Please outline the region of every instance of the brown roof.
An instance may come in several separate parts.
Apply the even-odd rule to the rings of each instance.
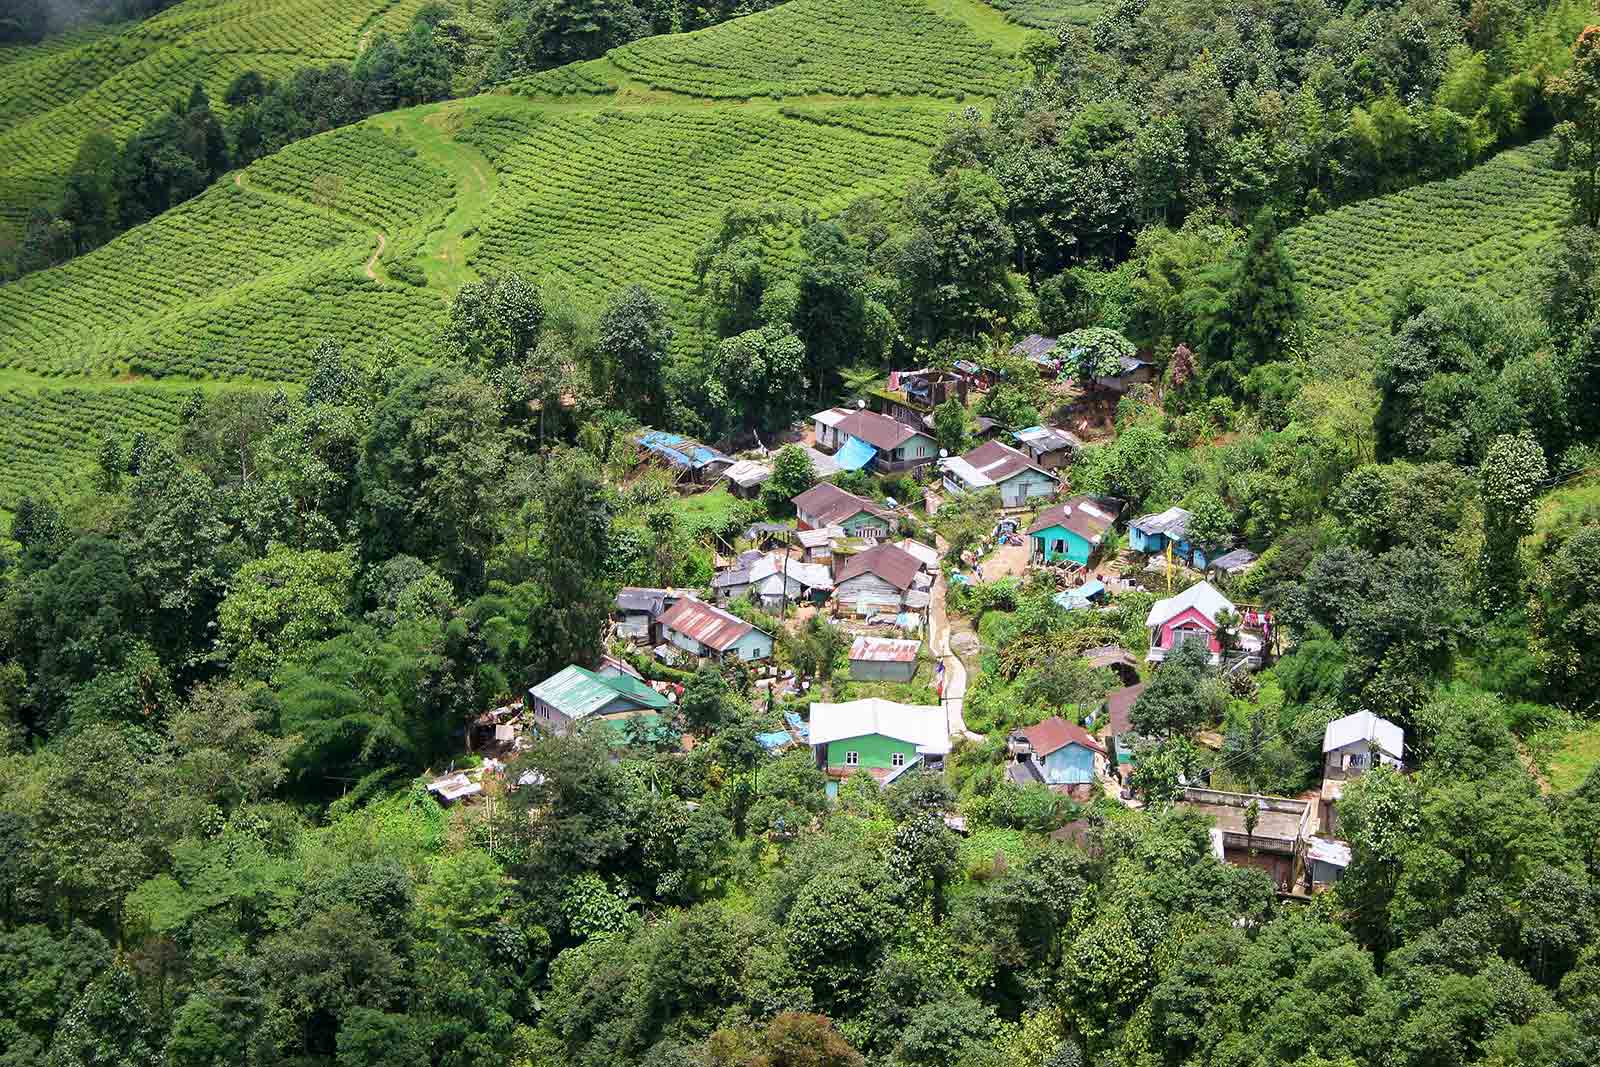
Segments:
[[[890,451],[899,447],[912,437],[924,433],[920,429],[900,422],[888,416],[864,410],[856,410],[838,422],[835,428],[838,432],[854,436],[881,450]]]
[[[686,597],[661,616],[660,622],[665,627],[689,636],[701,644],[720,652],[724,651],[755,628],[730,613],[698,600]]]
[[[1028,530],[1030,534],[1055,526],[1060,526],[1094,543],[1115,523],[1116,510],[1094,497],[1086,495],[1078,495],[1051,507],[1042,512]]]
[[[1095,752],[1105,754],[1105,748],[1082,727],[1059,716],[1053,716],[1035,725],[1020,731],[1028,740],[1036,754],[1043,756],[1062,748],[1069,744],[1076,743]]]
[[[1044,472],[1028,454],[997,440],[990,440],[963,454],[959,458],[997,485],[1027,468]]]
[[[849,557],[838,565],[835,576],[835,586],[864,573],[872,573],[900,590],[912,589],[915,577],[921,569],[921,564],[914,556],[891,544],[880,544]]]
[[[1145,683],[1134,685],[1110,691],[1105,698],[1109,714],[1110,730],[1112,736],[1119,736],[1131,730],[1131,708],[1145,689]]]
[[[793,498],[792,502],[798,510],[814,516],[825,525],[833,525],[864,511],[882,518],[894,518],[893,513],[876,505],[869,500],[854,495],[828,482],[821,482]]]

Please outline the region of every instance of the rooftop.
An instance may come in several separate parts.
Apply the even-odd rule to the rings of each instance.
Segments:
[[[902,423],[888,416],[865,410],[858,410],[849,413],[832,425],[837,431],[855,437],[880,450],[889,451],[899,447],[912,437],[924,433],[920,428]]]
[[[1104,755],[1106,749],[1082,727],[1059,716],[1052,716],[1035,725],[1018,731],[1027,739],[1034,752],[1042,756],[1047,755],[1071,744],[1076,744]]]
[[[1056,476],[1037,466],[1026,453],[998,441],[988,441],[958,457],[951,457],[940,461],[941,468],[952,473],[969,487],[985,487],[999,484],[1025,470],[1034,470],[1054,480]]]
[[[1098,542],[1107,530],[1113,526],[1119,509],[1108,501],[1088,495],[1078,495],[1042,511],[1027,531],[1031,534],[1057,526],[1071,531],[1093,544]]]
[[[1247,837],[1245,822],[1247,810],[1253,800],[1257,806],[1257,819],[1252,836],[1257,847],[1270,848],[1276,843],[1281,850],[1287,850],[1308,834],[1311,805],[1309,801],[1288,798],[1236,793],[1190,787],[1184,791],[1183,806],[1214,818],[1218,830],[1225,834]]]
[[[828,482],[821,482],[793,498],[792,502],[798,510],[813,516],[825,525],[834,525],[863,511],[884,518],[893,517],[893,513],[864,498],[856,496]]]
[[[899,548],[916,558],[923,567],[930,569],[938,569],[940,556],[937,549],[910,538],[905,538],[893,544]]]
[[[1257,560],[1255,553],[1245,548],[1237,548],[1222,555],[1211,561],[1211,568],[1226,573],[1232,573],[1242,570]]]
[[[1400,760],[1404,754],[1404,732],[1401,727],[1367,710],[1362,710],[1330,722],[1325,729],[1322,751],[1326,753],[1350,744],[1364,741],[1376,743],[1381,750],[1395,760]]]
[[[693,598],[685,597],[665,613],[660,620],[664,627],[683,634],[708,647],[720,652],[725,651],[746,635],[755,629],[752,625],[721,609]]]
[[[919,640],[912,640],[881,638],[863,635],[855,638],[848,657],[853,661],[886,662],[912,662],[916,660],[921,644]]]
[[[1056,338],[1031,333],[1013,345],[1011,349],[1011,354],[1025,356],[1032,359],[1039,360],[1049,356],[1058,343]]]
[[[875,733],[914,744],[920,754],[945,755],[951,750],[945,709],[936,705],[906,705],[880,698],[867,698],[843,703],[813,703],[810,707],[810,741],[814,746]]]
[[[1081,447],[1081,441],[1068,430],[1039,425],[1016,431],[1014,435],[1023,445],[1039,453],[1046,453],[1064,450],[1074,450]]]
[[[531,696],[557,709],[572,719],[580,719],[595,712],[620,696],[642,708],[660,710],[669,706],[667,699],[631,675],[602,676],[577,665],[571,665],[530,689]]]
[[[1135,685],[1112,690],[1106,695],[1106,701],[1111,736],[1119,736],[1131,732],[1131,709],[1146,687],[1144,682]]]
[[[913,587],[917,574],[923,569],[917,558],[893,544],[883,543],[844,559],[837,567],[835,578],[838,585],[866,573],[874,574],[899,590],[908,590]]]
[[[723,472],[727,479],[743,488],[748,488],[766,481],[773,473],[770,465],[752,460],[741,460],[735,462]]]
[[[1157,601],[1150,609],[1146,621],[1146,626],[1158,626],[1191,608],[1196,609],[1214,624],[1221,611],[1235,611],[1233,603],[1207,581],[1201,581],[1173,597]]]
[[[1161,512],[1142,516],[1132,521],[1129,525],[1148,535],[1161,535],[1174,539],[1181,540],[1187,534],[1187,524],[1192,517],[1190,512],[1180,507],[1174,506]]]

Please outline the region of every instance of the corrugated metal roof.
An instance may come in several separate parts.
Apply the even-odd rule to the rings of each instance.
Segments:
[[[871,637],[863,635],[856,638],[852,645],[849,657],[852,661],[858,660],[872,662],[915,662],[921,646],[921,641]]]
[[[1381,750],[1395,760],[1403,759],[1404,752],[1404,732],[1402,728],[1368,710],[1362,710],[1329,723],[1325,729],[1323,748],[1324,753],[1361,741],[1375,742]]]
[[[872,573],[900,590],[907,590],[913,587],[915,577],[921,569],[921,563],[912,555],[892,544],[883,543],[848,558],[839,565],[836,572],[836,584],[841,584],[864,573]]]
[[[844,703],[815,703],[810,706],[810,743],[816,745],[872,734],[878,734],[914,744],[919,753],[942,755],[950,751],[948,721],[943,708],[936,705],[906,705],[880,698],[868,698]]]
[[[1027,739],[1035,752],[1042,757],[1070,744],[1077,744],[1104,755],[1105,748],[1082,727],[1059,716],[1052,716],[1035,725],[1018,731]]]
[[[1076,449],[1082,443],[1069,431],[1047,426],[1039,425],[1026,428],[1015,432],[1014,436],[1027,447],[1039,453],[1046,453],[1068,449]]]
[[[1202,581],[1173,597],[1157,601],[1148,611],[1146,626],[1157,626],[1191,608],[1195,608],[1214,624],[1220,612],[1226,610],[1231,611],[1235,610],[1232,602],[1208,582]]]
[[[825,525],[834,525],[863,511],[884,519],[894,518],[893,513],[864,498],[854,495],[829,482],[820,482],[791,500],[797,509],[815,517]]]
[[[1174,506],[1159,513],[1142,516],[1132,521],[1130,525],[1149,535],[1162,535],[1176,539],[1182,539],[1186,534],[1188,521],[1192,518],[1192,514],[1183,508]]]
[[[1026,356],[1036,360],[1049,355],[1058,343],[1056,338],[1035,334],[1031,334],[1014,344],[1011,350],[1012,354]]]
[[[1026,453],[997,441],[988,441],[960,456],[941,460],[941,467],[955,473],[962,482],[971,487],[983,487],[999,484],[1025,470],[1034,470],[1056,481],[1055,476],[1037,465]]]
[[[571,665],[532,688],[531,695],[576,720],[589,715],[621,696],[644,708],[661,709],[670,705],[666,698],[633,677],[626,675],[608,677],[599,675],[578,665]]]
[[[720,652],[725,651],[755,628],[732,614],[698,600],[685,597],[660,618],[664,627],[689,637],[701,644]]]
[[[1092,496],[1078,495],[1044,510],[1027,530],[1031,534],[1057,526],[1067,529],[1093,543],[1097,543],[1103,535],[1115,522],[1116,512]]]
[[[739,460],[728,467],[723,473],[726,478],[743,488],[762,483],[772,475],[772,466],[752,460]]]

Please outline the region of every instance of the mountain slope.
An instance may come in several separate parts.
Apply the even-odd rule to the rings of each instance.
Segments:
[[[354,58],[362,38],[379,28],[401,32],[427,0],[187,0],[141,22],[77,31],[44,44],[0,50],[0,237],[17,232],[31,207],[53,196],[86,134],[98,130],[124,138],[173,99],[186,97],[198,81],[216,102],[235,76],[251,68],[276,78],[310,65]]]
[[[1555,169],[1551,143],[1541,142],[1502,153],[1457,178],[1428,183],[1402,192],[1357,203],[1317,217],[1285,233],[1285,244],[1305,291],[1309,321],[1318,328],[1351,335],[1386,328],[1393,308],[1408,284],[1488,289],[1504,299],[1525,297],[1529,292],[1529,270],[1568,212],[1567,175]]]
[[[0,399],[16,417],[0,421],[0,458],[9,462],[0,508],[24,489],[55,493],[92,462],[102,436],[176,417],[182,395],[198,381],[208,388],[292,386],[303,379],[316,341],[331,336],[356,353],[389,349],[406,359],[425,358],[454,290],[483,274],[520,268],[556,282],[593,307],[630,282],[642,282],[668,301],[682,346],[700,341],[691,267],[695,250],[735,200],[784,200],[825,216],[864,194],[897,195],[923,168],[957,98],[998,93],[1022,73],[1014,51],[1026,35],[974,0],[791,0],[784,7],[689,34],[643,40],[604,59],[528,78],[506,92],[393,113],[300,142],[231,176],[199,197],[78,259],[0,289]],[[141,26],[136,41],[209,41],[265,25],[244,15],[282,5],[256,0],[215,0],[236,16],[213,24],[193,0]],[[31,411],[53,418],[102,387],[86,434],[38,432]],[[329,47],[351,24],[306,36],[307,47]],[[75,55],[65,48],[15,63]],[[83,47],[128,42],[120,33]],[[337,0],[347,14],[366,0]],[[386,20],[411,0],[381,11]]]

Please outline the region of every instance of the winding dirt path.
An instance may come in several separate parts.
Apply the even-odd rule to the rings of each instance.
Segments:
[[[375,268],[386,247],[386,235],[381,231],[376,231],[377,244],[375,249],[365,264],[364,268],[367,277],[372,280],[378,280]]]
[[[360,225],[359,220],[355,220],[336,211],[283,193],[246,186],[244,170],[238,170],[233,173],[233,181],[237,188],[301,205]],[[378,263],[386,249],[386,235],[384,231],[374,229],[373,233],[376,238],[376,248],[363,265],[365,275],[371,280],[382,281],[376,269]]]

